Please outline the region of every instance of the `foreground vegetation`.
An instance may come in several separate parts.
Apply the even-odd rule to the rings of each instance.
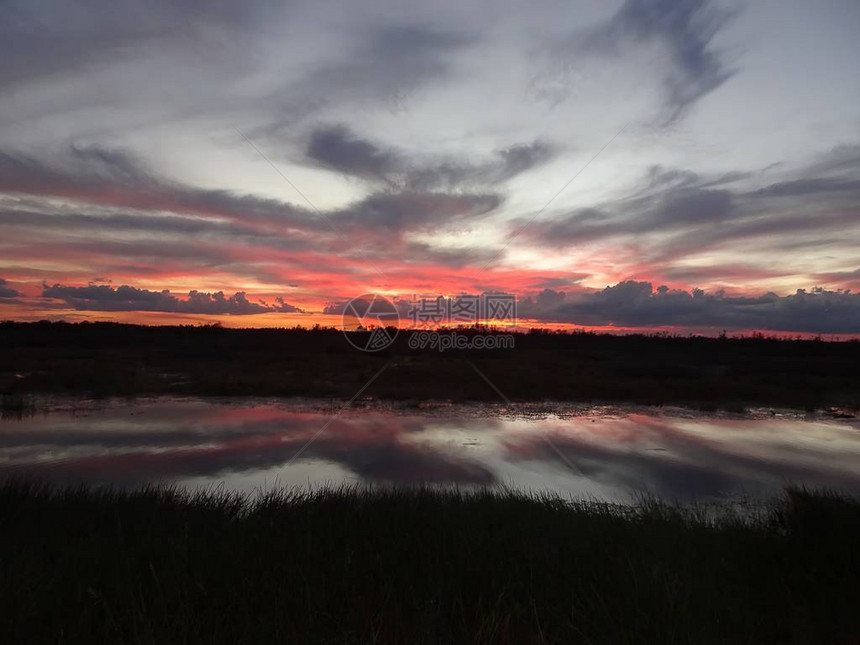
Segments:
[[[94,396],[173,395],[300,396],[349,399],[366,386],[365,396],[395,400],[501,401],[499,393],[473,370],[476,366],[506,397],[514,401],[554,401],[680,405],[707,410],[741,411],[749,405],[811,409],[827,407],[860,408],[860,342],[648,336],[619,336],[588,334],[516,334],[514,349],[447,351],[409,349],[407,333],[401,333],[392,347],[370,354],[354,349],[337,330],[224,329],[215,327],[151,327],[106,323],[0,323],[0,393],[13,409],[21,396],[48,393]]]
[[[503,492],[458,493],[419,489],[339,489],[305,493],[280,491],[249,499],[222,492],[191,494],[167,488],[137,491],[74,489],[10,482],[0,487],[0,642],[256,643],[261,642],[496,643],[713,642],[848,643],[860,636],[857,581],[860,577],[860,501],[794,489],[769,506],[695,510],[646,501],[633,508]]]

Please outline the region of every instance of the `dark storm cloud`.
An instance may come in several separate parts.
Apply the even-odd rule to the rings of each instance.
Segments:
[[[358,136],[342,125],[319,127],[312,132],[306,151],[307,157],[313,161],[338,172],[363,179],[382,182],[405,189],[426,190],[441,187],[453,188],[466,184],[494,184],[508,180],[545,163],[551,159],[554,153],[553,147],[541,141],[517,145],[497,151],[494,158],[481,163],[471,163],[461,160],[412,158],[402,151],[378,144]]]
[[[607,23],[592,30],[585,39],[585,48],[601,52],[617,52],[630,42],[639,43],[660,42],[667,48],[672,66],[665,71],[664,82],[669,113],[666,122],[675,120],[696,101],[716,89],[732,76],[733,72],[711,46],[711,42],[730,17],[728,13],[715,7],[709,0],[626,0],[615,15]]]
[[[245,315],[278,312],[297,312],[302,311],[279,298],[275,304],[248,301],[245,292],[238,292],[228,297],[222,292],[210,293],[190,291],[186,300],[181,300],[166,290],[158,292],[125,285],[115,288],[105,285],[92,285],[84,287],[67,286],[56,284],[44,287],[42,296],[60,300],[78,310],[91,311],[140,311],[197,314]]]
[[[534,318],[539,320],[598,326],[611,325],[626,327],[672,326],[695,328],[753,329],[792,332],[852,334],[860,332],[860,294],[843,291],[830,291],[819,288],[810,291],[798,290],[794,295],[782,296],[772,293],[754,297],[726,295],[722,292],[710,294],[698,289],[690,292],[661,286],[655,290],[650,282],[625,281],[596,292],[559,294],[548,290],[540,295],[537,301],[530,299],[520,303],[518,312],[521,318]]]
[[[0,299],[4,299],[15,298],[21,295],[18,291],[7,286],[7,280],[0,278]]]

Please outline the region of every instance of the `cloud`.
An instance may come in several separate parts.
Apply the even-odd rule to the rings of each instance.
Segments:
[[[714,7],[710,0],[626,0],[608,22],[591,30],[584,40],[584,48],[605,53],[618,52],[629,43],[642,44],[659,41],[667,50],[671,64],[666,70],[663,80],[669,112],[664,122],[670,123],[678,118],[694,103],[726,82],[734,73],[711,47],[712,40],[732,16],[725,11]]]
[[[749,193],[755,197],[797,197],[845,192],[860,195],[860,180],[846,180],[831,178],[808,178],[776,183]]]
[[[148,50],[189,51],[198,47],[209,56],[225,53],[225,43],[233,44],[226,49],[237,54],[256,30],[284,9],[279,3],[269,0],[241,3],[220,0],[204,3],[177,3],[170,0],[152,0],[144,10],[133,2],[122,0],[106,4],[97,0],[77,0],[73,2],[54,2],[37,6],[26,0],[9,0],[0,4],[0,38],[3,54],[0,58],[0,85],[29,82],[45,77],[49,78],[139,55]]]
[[[410,242],[404,246],[402,256],[403,262],[409,264],[430,264],[436,266],[457,268],[483,264],[495,258],[504,256],[491,247],[485,247],[473,246],[453,248],[436,247],[424,243]]]
[[[507,458],[513,461],[541,460],[569,470],[573,463],[583,476],[619,491],[646,491],[668,499],[699,498],[724,498],[735,494],[769,495],[789,481],[815,482],[819,486],[838,485],[854,490],[859,486],[846,461],[840,458],[838,442],[823,442],[810,452],[797,451],[792,444],[793,432],[809,432],[808,420],[801,431],[790,422],[783,421],[784,426],[767,435],[757,434],[755,424],[761,421],[744,422],[707,420],[691,427],[688,419],[668,419],[634,414],[630,418],[608,419],[571,431],[570,425],[545,428],[506,441]],[[740,450],[735,433],[755,436]],[[720,438],[733,437],[724,442],[709,436],[709,432]]]
[[[326,304],[323,310],[323,314],[338,315],[346,315],[355,318],[368,319],[360,322],[364,324],[385,325],[396,325],[398,316],[400,320],[407,320],[413,307],[412,299],[395,297],[391,298],[379,298],[371,294],[364,294],[350,299],[343,298]]]
[[[250,130],[254,136],[281,142],[290,140],[296,124],[315,115],[348,105],[381,106],[389,112],[398,112],[418,89],[456,73],[455,56],[477,41],[477,36],[469,29],[447,26],[432,27],[408,21],[392,21],[388,15],[376,15],[372,7],[364,7],[361,12],[321,55],[298,68],[298,77],[289,77],[260,101],[266,112],[262,124]],[[323,35],[330,38],[331,20],[323,16],[325,24]],[[307,44],[311,49],[316,44],[311,40]]]
[[[306,89],[314,95],[330,99],[363,96],[377,100],[381,98],[397,108],[412,91],[430,81],[445,77],[451,70],[451,55],[475,42],[475,36],[458,29],[438,29],[412,24],[382,24],[371,28],[353,51],[346,51],[339,62],[315,70],[297,90]]]
[[[36,6],[25,0],[0,2],[0,93],[12,99],[0,120],[0,128],[44,117],[57,126],[56,133],[67,133],[84,120],[92,124],[84,136],[111,135],[153,125],[192,131],[201,121],[242,124],[244,130],[277,139],[288,136],[298,121],[354,105],[398,111],[416,90],[456,72],[456,55],[478,40],[474,29],[462,23],[426,19],[414,12],[404,15],[378,3],[357,7],[332,7],[325,4],[271,0],[192,2],[154,0],[144,9],[130,0],[118,0],[105,7],[99,0],[47,1]],[[102,108],[110,114],[102,119]]]
[[[4,279],[0,278],[0,299],[4,299],[15,298],[21,295],[17,290],[11,288],[6,286],[8,282]]]
[[[453,194],[438,192],[431,193],[415,192],[401,192],[399,193],[377,193],[347,208],[331,214],[332,220],[340,226],[358,231],[365,230],[375,230],[392,232],[421,230],[464,221],[487,214],[497,208],[501,202],[501,197],[494,194]]]
[[[468,184],[491,185],[502,183],[548,162],[555,154],[555,147],[538,140],[527,144],[520,144],[496,151],[492,159],[477,163],[470,163],[463,161],[442,160],[418,162],[404,173],[403,183],[417,189],[425,189],[438,186],[450,188]]]
[[[729,296],[722,292],[711,294],[699,289],[689,291],[661,286],[655,290],[650,282],[622,281],[599,291],[560,294],[549,290],[542,291],[537,300],[529,299],[519,303],[520,318],[533,318],[546,322],[564,322],[588,326],[650,327],[671,326],[691,328],[720,328],[730,330],[765,330],[785,332],[860,334],[860,293],[815,288],[809,291],[799,290],[794,294],[785,296],[769,293],[759,296]]]
[[[332,233],[331,226],[360,228],[363,235],[398,233],[487,214],[501,204],[501,196],[493,193],[444,192],[406,189],[398,191],[382,190],[346,207],[326,212],[314,213],[285,202],[219,190],[202,189],[166,180],[151,173],[139,159],[123,151],[93,147],[72,146],[53,154],[50,161],[19,153],[0,152],[0,192],[64,197],[103,206],[123,207],[158,213],[160,217],[150,221],[151,228],[158,231],[160,226],[193,232],[208,226],[211,230],[240,235],[264,235],[279,234],[295,240],[297,231],[313,234],[315,243],[328,239],[342,241],[341,236]],[[124,214],[115,221],[146,229],[143,217]],[[361,154],[354,152],[346,166],[358,170]],[[184,215],[199,219],[164,219],[163,212]],[[199,218],[208,218],[210,223],[205,225]]]
[[[584,273],[579,273],[569,272],[561,276],[545,277],[539,277],[528,286],[533,289],[558,289],[575,286],[589,278],[592,274]]]
[[[814,244],[817,236],[830,232],[845,240],[852,230],[858,230],[860,207],[860,180],[845,171],[851,167],[842,162],[836,175],[832,166],[822,163],[811,164],[786,175],[783,180],[752,189],[744,186],[762,179],[754,173],[730,172],[710,177],[689,171],[652,167],[645,174],[642,186],[630,195],[592,206],[533,221],[522,231],[521,237],[540,247],[573,248],[599,241],[627,241],[637,246],[638,261],[665,271],[668,264],[690,254],[701,254],[710,249],[766,238],[768,244]],[[516,217],[510,224],[510,235],[517,232],[530,220]]]
[[[107,285],[91,285],[84,287],[67,286],[56,284],[43,288],[42,297],[58,299],[79,310],[88,311],[136,311],[223,315],[248,315],[277,312],[288,313],[302,311],[279,297],[273,305],[262,302],[249,302],[245,292],[238,292],[228,298],[223,292],[207,293],[194,290],[189,292],[187,299],[181,300],[166,290],[158,292],[125,285],[114,288]]]
[[[849,288],[853,290],[860,290],[860,268],[844,271],[836,271],[820,273],[814,276],[819,282],[828,283],[835,283],[840,285],[844,288]]]
[[[451,453],[443,447],[412,441],[408,435],[426,430],[431,420],[417,417],[338,419],[328,425],[325,433],[319,436],[321,414],[259,406],[252,409],[216,410],[180,405],[166,406],[147,405],[145,421],[130,420],[121,432],[116,432],[108,409],[106,423],[89,421],[79,426],[73,423],[61,433],[35,428],[32,433],[4,432],[0,437],[0,446],[14,449],[19,459],[14,463],[0,462],[0,475],[24,474],[56,480],[127,482],[131,483],[156,479],[201,476],[223,476],[227,473],[246,473],[287,465],[301,452],[300,460],[319,459],[334,463],[367,480],[405,483],[428,482],[491,485],[497,480],[494,472],[484,464]],[[90,454],[72,454],[66,458],[47,460],[43,456],[49,452],[64,454],[69,446],[91,448]],[[207,432],[196,431],[201,425],[202,414]]]
[[[72,146],[56,149],[37,157],[18,152],[0,151],[0,192],[63,197],[106,206],[114,206],[153,211],[166,211],[188,215],[227,218],[240,224],[286,228],[293,226],[314,227],[320,224],[312,213],[284,202],[218,190],[201,189],[164,179],[151,172],[140,159],[126,151],[95,146]]]
[[[71,230],[100,237],[111,234],[143,234],[163,237],[167,235],[184,236],[228,236],[234,240],[248,240],[261,243],[276,243],[271,236],[257,232],[254,227],[234,222],[161,212],[156,215],[140,209],[103,207],[93,204],[76,204],[72,207],[33,203],[30,208],[18,208],[14,205],[4,205],[0,211],[0,224],[11,228],[42,229],[42,233],[58,233],[64,230]],[[290,241],[287,237],[276,241],[282,246]]]
[[[163,179],[150,172],[136,156],[112,149],[73,146],[37,157],[18,153],[0,153],[0,192],[9,194],[0,200],[0,223],[7,227],[4,252],[5,266],[38,265],[47,254],[66,265],[87,266],[89,275],[94,272],[132,281],[141,274],[162,275],[167,283],[176,275],[204,275],[216,268],[219,272],[274,285],[283,284],[286,277],[334,296],[343,293],[335,284],[325,284],[334,272],[359,274],[364,270],[385,278],[399,266],[420,264],[459,267],[486,255],[480,248],[454,250],[408,239],[412,233],[468,229],[472,221],[489,215],[503,202],[501,196],[492,192],[378,190],[354,203],[328,211],[311,212],[277,200],[199,188]],[[52,282],[79,282],[85,276],[60,272],[39,277]],[[376,267],[387,266],[384,274]]]
[[[637,235],[665,231],[677,231],[704,226],[711,227],[718,226],[735,215],[734,195],[728,190],[693,187],[669,187],[656,196],[631,200],[623,200],[596,208],[583,208],[559,218],[534,221],[524,231],[525,236],[548,246],[559,247],[620,235]],[[519,219],[514,222],[513,228],[522,227],[528,220]]]
[[[8,152],[0,154],[0,190],[8,193],[0,205],[0,221],[6,228],[3,273],[19,281],[28,277],[19,270],[48,256],[68,266],[87,266],[86,272],[28,273],[53,284],[83,284],[96,274],[112,276],[119,284],[133,284],[140,274],[169,285],[177,275],[204,275],[212,269],[276,285],[288,280],[313,289],[327,299],[347,295],[379,266],[390,287],[422,292],[461,290],[475,292],[502,287],[520,293],[543,289],[563,289],[606,270],[593,264],[574,265],[541,281],[541,272],[513,268],[504,275],[488,271],[485,282],[467,272],[495,250],[466,240],[456,246],[433,243],[431,235],[468,233],[476,222],[487,223],[500,209],[503,197],[494,191],[412,190],[402,184],[417,177],[416,171],[442,173],[435,160],[418,159],[335,128],[335,144],[326,146],[333,159],[345,158],[356,175],[376,158],[376,169],[402,185],[375,186],[373,192],[350,205],[316,214],[276,200],[198,188],[157,177],[139,158],[122,150],[93,146],[71,146],[37,156]],[[851,232],[857,230],[860,195],[849,145],[785,176],[755,188],[762,174],[731,172],[708,176],[685,170],[653,167],[645,173],[640,188],[615,200],[534,221],[521,235],[532,251],[585,248],[597,242],[629,248],[628,260],[618,259],[610,274],[673,284],[734,285],[804,273],[801,283],[855,288],[856,278],[845,274],[849,268],[829,261],[825,270],[779,270],[753,263],[768,256],[764,251],[732,266],[731,258],[679,264],[680,258],[755,239],[759,244],[808,247],[827,232],[842,245],[851,244]],[[534,156],[515,147],[485,163],[460,163],[456,181],[469,176],[496,177],[522,170]],[[362,143],[347,156],[337,154],[340,144]],[[252,299],[244,308],[252,310],[258,305]]]
[[[397,169],[402,162],[394,151],[383,149],[369,141],[356,137],[343,125],[315,129],[311,136],[306,153],[309,158],[327,167],[347,175],[365,178],[387,180],[386,177]]]
[[[817,176],[826,175],[835,175],[840,176],[847,172],[855,178],[860,170],[860,144],[844,144],[835,147],[825,154],[820,156],[816,161],[808,166],[807,170],[808,174]]]
[[[320,126],[311,133],[305,155],[313,162],[346,175],[366,180],[380,182],[399,189],[424,191],[440,188],[454,188],[466,185],[494,185],[509,180],[549,161],[555,155],[555,148],[541,140],[497,150],[492,159],[474,163],[458,159],[429,159],[407,153],[360,137],[343,125]]]

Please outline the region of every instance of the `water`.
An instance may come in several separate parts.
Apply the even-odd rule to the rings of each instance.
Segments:
[[[566,495],[624,501],[646,492],[667,499],[688,500],[770,496],[787,483],[834,487],[860,495],[860,420],[766,412],[743,416],[702,415],[678,410],[560,406],[524,406],[513,410],[497,406],[430,405],[420,409],[375,406],[340,410],[337,404],[250,400],[145,399],[102,403],[56,402],[43,413],[19,419],[0,419],[0,476],[25,475],[60,482],[82,482],[129,486],[147,483],[176,483],[193,488],[220,485],[243,492],[282,486],[317,486],[329,483],[426,483],[464,487],[505,485],[535,490],[550,490]]]

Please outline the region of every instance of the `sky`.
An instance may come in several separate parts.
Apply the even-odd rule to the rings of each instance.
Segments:
[[[346,300],[369,292],[405,301],[411,297],[509,292],[518,298],[518,317],[531,324],[574,328],[860,334],[860,5],[854,0],[758,0],[750,3],[700,0],[348,2],[9,0],[0,4],[0,320],[114,320],[152,324],[209,322],[252,327],[335,324]]]

